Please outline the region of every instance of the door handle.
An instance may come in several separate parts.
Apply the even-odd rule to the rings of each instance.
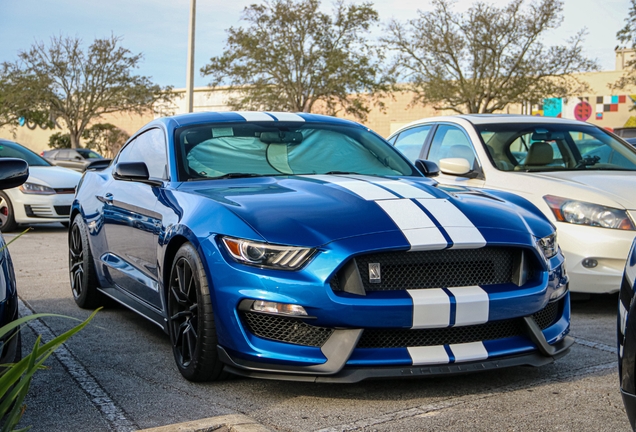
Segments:
[[[112,193],[107,193],[103,196],[101,196],[97,195],[96,198],[100,201],[106,204],[111,205],[113,204],[113,200],[114,200]]]

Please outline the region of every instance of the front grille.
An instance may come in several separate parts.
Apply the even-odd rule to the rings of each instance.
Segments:
[[[355,260],[365,291],[379,291],[486,285],[509,283],[513,281],[515,270],[519,263],[523,249],[499,247],[486,247],[475,249],[468,249],[410,252],[390,252],[364,255],[356,257]],[[370,283],[369,268],[370,263],[380,264],[381,278],[380,283]],[[333,291],[344,291],[344,276],[341,271],[329,281]],[[532,279],[534,275],[535,261],[528,252],[525,256],[529,262],[528,279]]]
[[[45,217],[47,218],[56,217],[53,210],[50,206],[42,205],[24,205],[25,210],[25,214],[29,217]]]
[[[246,312],[242,314],[245,322],[252,333],[260,337],[277,341],[307,346],[314,346],[318,347],[322,346],[333,333],[333,329],[309,325],[298,319],[289,318],[281,316],[250,312]]]
[[[430,346],[465,343],[500,339],[523,335],[523,329],[520,318],[496,321],[478,325],[429,329],[365,329],[356,348],[389,348]],[[252,312],[245,312],[241,314],[245,323],[250,331],[257,336],[277,341],[307,346],[321,347],[333,333],[333,329],[310,325],[298,319]],[[553,302],[540,311],[531,316],[543,331],[555,323],[559,316],[561,302]]]
[[[356,348],[388,348],[432,346],[448,344],[457,344],[500,339],[523,335],[523,329],[520,318],[505,320],[495,321],[477,325],[428,329],[368,329],[364,331]],[[550,304],[544,309],[531,316],[543,331],[556,321],[560,309],[558,301]]]
[[[556,322],[560,315],[560,302],[554,301],[556,302],[549,303],[547,307],[533,315],[533,318],[537,324],[542,330],[551,326]]]
[[[54,206],[56,213],[60,216],[69,216],[71,206]]]

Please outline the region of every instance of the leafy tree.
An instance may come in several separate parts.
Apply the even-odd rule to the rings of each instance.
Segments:
[[[58,149],[67,148],[71,148],[70,134],[66,133],[56,132],[50,136],[48,144],[49,148]]]
[[[636,49],[636,0],[631,0],[627,18],[625,20],[625,26],[617,32],[617,38],[622,45]],[[636,85],[636,61],[632,60],[626,64],[624,75],[615,83],[609,87],[616,89],[624,89]]]
[[[540,0],[526,5],[524,0],[512,0],[507,6],[499,8],[483,2],[476,2],[463,14],[452,11],[453,2],[449,0],[432,0],[433,10],[429,12],[418,11],[418,16],[405,24],[392,20],[387,27],[388,35],[382,39],[384,46],[395,51],[392,67],[408,84],[406,88],[416,93],[412,103],[432,104],[436,109],[446,109],[461,113],[490,113],[503,109],[510,104],[541,100],[547,97],[563,97],[585,89],[586,84],[573,77],[571,73],[598,69],[596,62],[585,58],[582,52],[584,31],[579,32],[566,45],[546,46],[541,38],[549,30],[558,27],[562,20],[563,1],[559,0]]]
[[[81,135],[92,121],[107,113],[127,111],[140,114],[152,110],[155,103],[168,101],[172,98],[169,88],[162,88],[147,77],[132,74],[142,58],[142,54],[134,54],[120,46],[120,38],[113,36],[109,38],[97,39],[84,52],[81,39],[61,36],[52,38],[47,47],[41,42],[35,44],[27,51],[20,52],[17,61],[3,63],[1,80],[5,84],[0,87],[0,98],[10,98],[16,103],[12,111],[16,114],[9,115],[9,122],[15,124],[19,115],[29,120],[40,121],[61,118],[68,129],[72,149],[79,147]]]
[[[123,130],[110,123],[100,123],[92,126],[84,131],[82,137],[87,148],[94,149],[99,153],[106,157],[113,157],[128,139],[130,136]]]
[[[211,58],[209,63],[201,69],[202,75],[213,77],[212,86],[227,84],[236,96],[230,98],[229,103],[235,109],[258,109],[303,112],[323,111],[333,115],[341,109],[363,120],[369,111],[367,103],[371,100],[378,101],[377,95],[388,89],[385,79],[380,76],[378,64],[383,57],[368,43],[367,36],[370,27],[378,22],[378,15],[370,3],[345,5],[343,1],[336,1],[332,15],[320,12],[320,0],[267,0],[262,4],[252,4],[244,9],[242,19],[249,24],[246,28],[229,28],[225,50],[221,56]]]

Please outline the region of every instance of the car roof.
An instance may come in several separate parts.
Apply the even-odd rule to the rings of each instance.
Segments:
[[[504,123],[535,123],[558,124],[570,124],[594,126],[592,124],[575,120],[551,117],[523,115],[509,114],[460,114],[456,115],[423,118],[415,121],[404,127],[407,127],[427,122],[457,121],[459,119],[470,122],[475,125],[483,124]]]
[[[316,114],[302,113],[273,112],[257,111],[248,111],[242,112],[229,111],[225,112],[201,112],[182,114],[159,118],[148,125],[162,123],[167,125],[174,121],[177,127],[216,122],[220,123],[227,122],[234,122],[266,121],[279,122],[285,121],[296,122],[313,122],[326,123],[336,125],[345,125],[368,129],[357,122],[329,116]]]

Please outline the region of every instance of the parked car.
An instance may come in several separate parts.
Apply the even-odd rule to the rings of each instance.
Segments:
[[[20,144],[11,141],[0,139],[0,158],[19,158],[25,160],[29,166],[29,179],[21,186],[0,191],[0,229],[5,232],[15,229],[18,224],[27,224],[58,222],[68,224],[70,209],[76,187],[81,177],[79,173],[65,168],[53,166],[46,160]]]
[[[426,159],[439,164],[441,173],[437,180],[448,185],[496,189],[517,194],[534,203],[557,228],[560,244],[566,257],[571,291],[586,293],[610,293],[619,291],[626,256],[635,234],[636,208],[636,149],[615,138],[603,129],[587,123],[563,119],[509,115],[458,115],[423,119],[409,124],[390,136],[389,140],[411,160]]]
[[[623,401],[632,429],[636,431],[636,320],[628,318],[635,316],[636,312],[635,292],[636,286],[636,241],[634,241],[627,259],[619,296],[617,333],[619,361],[619,380]]]
[[[86,169],[98,167],[102,168],[110,163],[110,159],[106,159],[98,153],[92,150],[83,148],[79,148],[77,149],[58,149],[43,151],[41,155],[54,165],[60,166],[82,172],[86,170]]]
[[[0,234],[0,326],[3,326],[18,318],[18,300],[14,270],[9,251],[1,233]],[[4,158],[0,158],[0,189],[9,189],[17,187],[24,183],[29,176],[29,168],[26,162],[20,159]],[[11,332],[0,339],[0,365],[16,362],[21,359],[21,336],[18,330],[15,332]]]
[[[623,138],[627,143],[633,145],[631,146],[636,146],[636,137],[632,138]]]
[[[253,112],[207,112],[163,118],[149,123],[131,138],[106,170],[86,172],[73,203],[69,236],[69,263],[72,294],[79,307],[93,308],[109,296],[160,326],[169,334],[177,367],[186,379],[197,381],[220,379],[226,372],[255,377],[350,382],[376,377],[416,376],[496,369],[506,366],[546,364],[565,354],[573,340],[568,337],[570,313],[567,280],[553,226],[529,201],[505,192],[439,187],[378,135],[356,123],[321,115]],[[419,162],[419,169],[431,175],[437,173],[434,164]]]

